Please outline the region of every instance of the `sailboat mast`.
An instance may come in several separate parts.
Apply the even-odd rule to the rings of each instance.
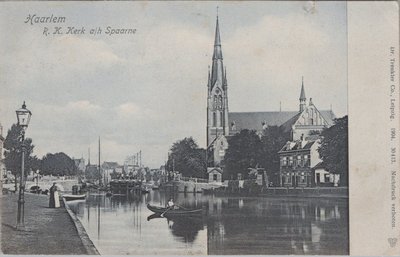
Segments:
[[[99,179],[99,185],[101,182],[101,178],[102,178],[100,166],[100,138],[99,136],[98,143],[98,164],[99,176],[100,174]]]

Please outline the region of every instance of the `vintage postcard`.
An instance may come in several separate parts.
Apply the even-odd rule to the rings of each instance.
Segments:
[[[397,1],[264,1],[114,1],[96,2],[10,1],[0,3],[0,184],[1,254],[10,255],[367,255],[400,255],[399,104],[399,9]]]

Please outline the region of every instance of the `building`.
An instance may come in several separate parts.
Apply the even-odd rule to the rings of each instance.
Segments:
[[[227,143],[226,138],[229,134],[228,103],[228,86],[226,74],[226,69],[224,69],[222,52],[218,17],[217,15],[214,46],[214,50],[212,60],[212,68],[208,72],[208,81],[207,86],[208,90],[207,99],[207,147],[214,147],[213,158],[214,166],[218,166],[224,158],[224,153],[228,146]]]
[[[289,187],[309,187],[313,184],[312,179],[312,168],[321,161],[318,154],[317,150],[319,146],[318,140],[306,140],[302,139],[295,141],[291,141],[287,142],[279,152],[280,160],[280,176],[281,186]]]
[[[86,167],[85,163],[85,159],[83,157],[79,159],[77,159],[73,158],[74,163],[78,170],[78,174],[83,174],[85,171]]]
[[[317,186],[333,186],[337,187],[339,183],[340,179],[340,175],[338,174],[334,174],[328,171],[325,167],[321,161],[320,163],[313,167],[315,184]]]
[[[318,150],[320,146],[320,139],[318,135],[308,137],[308,139],[303,136],[299,140],[293,141],[288,141],[279,152],[280,160],[280,185],[286,187],[300,187],[323,186],[337,186],[339,181],[340,176],[336,174],[333,174],[326,170],[319,155]]]
[[[228,101],[228,86],[227,73],[223,64],[223,60],[221,40],[218,15],[217,17],[211,70],[208,71],[207,94],[207,126],[206,130],[207,148],[214,151],[208,151],[208,166],[219,167],[224,167],[223,162],[226,150],[228,147],[228,138],[244,129],[255,130],[261,135],[262,131],[269,126],[279,126],[290,136],[292,141],[299,140],[301,136],[306,137],[310,136],[321,131],[326,127],[332,126],[335,116],[331,109],[319,111],[313,103],[311,97],[308,103],[306,97],[304,84],[304,80],[302,79],[299,101],[299,109],[295,111],[246,112],[229,112]]]
[[[103,165],[102,163],[101,167],[103,173],[104,183],[107,184],[111,181],[112,177],[112,174],[116,173],[116,168],[120,165],[116,162],[103,162]],[[121,172],[122,174],[122,171]]]
[[[209,183],[220,184],[222,184],[222,169],[217,167],[212,167],[214,168],[208,168],[207,171],[209,179],[208,180]]]

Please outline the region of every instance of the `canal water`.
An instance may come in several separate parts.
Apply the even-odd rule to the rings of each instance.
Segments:
[[[152,191],[148,194],[137,196],[117,196],[109,197],[99,194],[90,194],[85,201],[76,201],[68,203],[85,228],[91,239],[101,254],[107,255],[144,254],[148,255],[161,254],[165,255],[214,254],[254,254],[277,255],[301,254],[310,255],[327,255],[331,254],[340,255],[349,254],[348,221],[348,203],[346,199],[296,198],[220,197],[198,194],[178,194],[174,196],[175,203],[188,208],[203,208],[203,214],[196,217],[183,217],[171,219],[156,217],[146,207],[147,203],[160,206],[165,206],[167,200],[170,196],[161,191]]]

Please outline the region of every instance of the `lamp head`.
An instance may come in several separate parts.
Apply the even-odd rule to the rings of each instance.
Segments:
[[[28,127],[30,120],[32,114],[31,111],[26,108],[26,105],[24,100],[22,107],[20,109],[16,110],[16,112],[18,124],[20,126],[24,129],[25,129]]]

